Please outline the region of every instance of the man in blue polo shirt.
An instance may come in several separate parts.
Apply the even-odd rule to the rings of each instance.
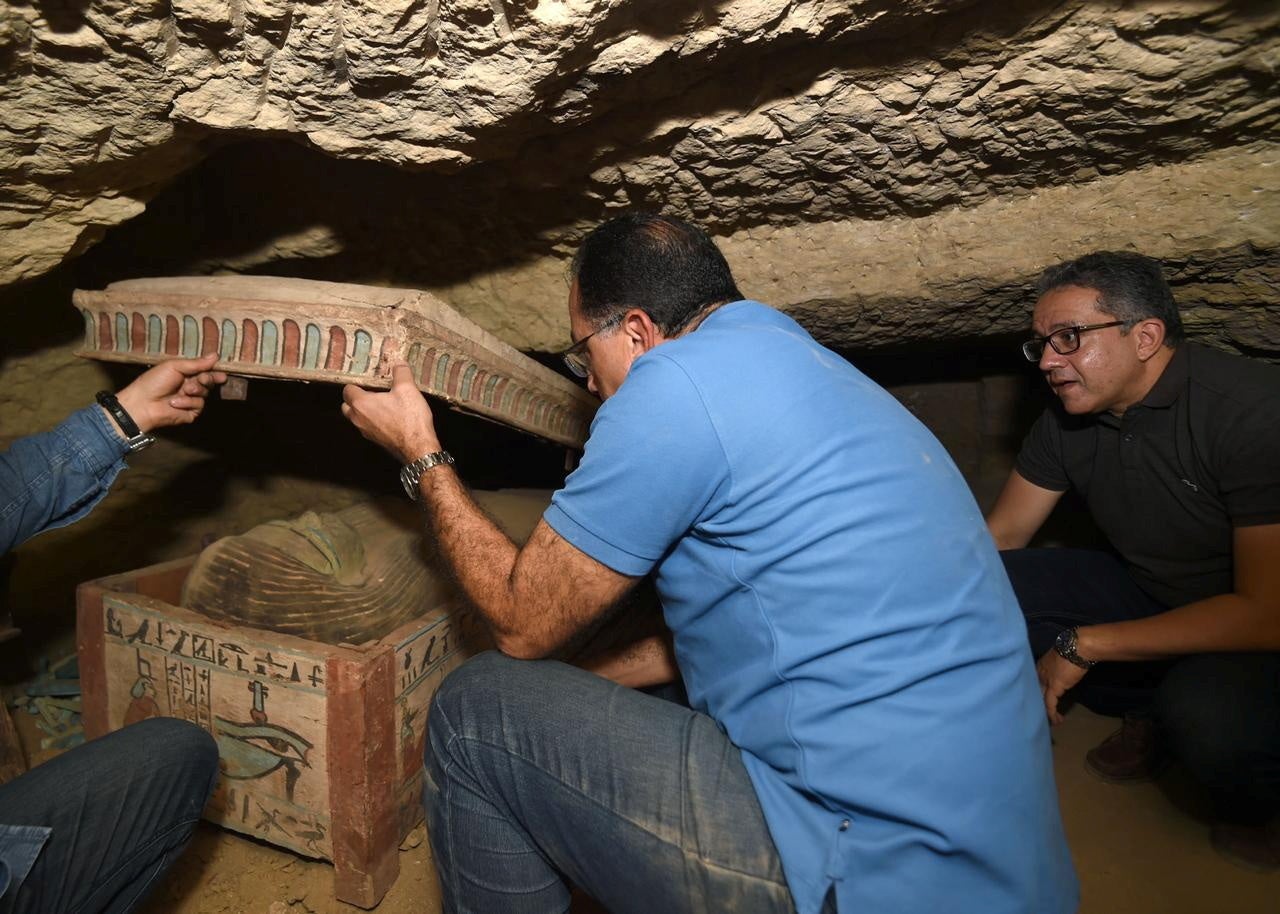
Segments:
[[[426,805],[447,911],[563,912],[574,883],[614,911],[894,911],[1071,912],[1079,895],[1060,824],[1045,723],[1019,610],[981,516],[945,449],[892,397],[778,311],[742,298],[721,255],[704,232],[671,218],[629,214],[602,225],[585,241],[572,267],[570,364],[603,399],[582,460],[524,547],[518,549],[474,507],[440,447],[428,408],[403,367],[388,394],[346,388],[343,411],[359,429],[403,460],[443,557],[488,623],[500,650],[467,663],[441,686],[431,712]],[[647,574],[653,574],[674,645],[650,641],[585,671],[543,658],[598,620]],[[658,682],[679,668],[691,709],[622,686]]]

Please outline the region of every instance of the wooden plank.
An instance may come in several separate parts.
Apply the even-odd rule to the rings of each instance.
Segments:
[[[237,375],[357,384],[374,389],[390,387],[389,365],[404,359],[413,370],[419,388],[459,409],[481,415],[547,439],[581,449],[597,404],[585,390],[512,348],[427,292],[273,277],[232,276],[151,278],[114,283],[102,291],[76,290],[73,298],[85,322],[84,346],[77,354],[101,360],[153,364],[172,354],[220,353],[218,366]]]
[[[330,732],[341,735],[330,748],[329,763],[333,859],[335,866],[335,894],[337,899],[366,908],[376,907],[399,874],[399,833],[395,785],[397,740],[393,739],[394,703],[394,653],[389,646],[384,646],[358,664],[341,658],[331,658],[328,669],[329,681],[328,721]]]
[[[108,688],[105,661],[103,615],[103,595],[107,589],[100,580],[79,584],[76,594],[77,616],[77,652],[82,694],[82,723],[86,739],[99,738],[110,731],[107,707],[107,694]]]

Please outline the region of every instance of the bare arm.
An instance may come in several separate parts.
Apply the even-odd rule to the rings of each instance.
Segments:
[[[673,682],[679,675],[675,659],[670,633],[653,635],[601,653],[590,658],[581,664],[583,668],[625,686],[633,688],[642,688]]]
[[[1236,527],[1233,539],[1235,584],[1233,592],[1208,598],[1145,619],[1084,627],[1079,630],[1078,652],[1087,659],[1109,661],[1145,660],[1216,651],[1280,651],[1280,524]]]
[[[514,657],[529,659],[546,656],[617,602],[639,579],[617,573],[574,547],[541,520],[523,548],[519,548],[475,505],[451,466],[438,466],[427,471],[419,482],[420,497],[441,555],[460,585],[486,621],[499,649]],[[385,393],[368,392],[349,384],[344,390],[343,412],[364,436],[384,447],[404,464],[441,448],[427,402],[416,388],[407,365],[394,368],[392,389]]]
[[[441,554],[470,600],[480,610],[500,651],[525,660],[546,656],[607,611],[633,587],[638,579],[620,574],[575,548],[541,519],[526,544],[520,549],[475,505],[451,467],[439,467],[424,474],[420,484],[421,498]]]
[[[1064,493],[1043,488],[1026,480],[1015,469],[1011,473],[994,507],[987,517],[987,526],[999,550],[1024,548],[1046,520]]]

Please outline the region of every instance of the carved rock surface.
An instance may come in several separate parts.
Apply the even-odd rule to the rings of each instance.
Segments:
[[[287,136],[329,156],[436,175],[472,192],[445,197],[432,228],[465,221],[519,227],[526,242],[504,263],[461,264],[434,288],[514,345],[548,348],[564,328],[544,290],[577,236],[611,209],[641,204],[691,216],[728,240],[735,265],[766,287],[772,302],[806,311],[829,340],[850,343],[872,336],[982,332],[961,317],[936,323],[949,282],[959,282],[970,300],[1024,280],[1044,259],[1023,255],[1016,270],[982,245],[993,235],[1047,254],[1078,252],[1099,237],[1166,256],[1190,275],[1223,257],[1275,291],[1275,202],[1242,211],[1238,226],[1222,208],[1243,204],[1228,153],[1249,158],[1264,198],[1277,184],[1260,171],[1275,151],[1280,9],[1266,2],[1043,3],[1026,0],[915,0],[901,3],[746,0],[376,0],[326,2],[182,0],[161,4],[98,0],[66,5],[20,0],[0,13],[0,284],[40,276],[137,214],[171,181],[223,141]],[[1232,237],[1216,241],[1183,225],[1172,241],[1144,217],[1175,199],[1192,208],[1171,221],[1194,222],[1198,211],[1189,194],[1163,185],[1202,159],[1233,188],[1210,204]],[[784,263],[797,244],[848,264],[865,253],[897,277],[892,281],[856,282],[857,267],[790,279],[764,262]],[[325,225],[308,225],[287,236],[295,258],[314,240],[331,254],[342,244]],[[281,255],[261,236],[227,268],[253,270]],[[1235,308],[1223,282],[1204,282],[1205,309]],[[1130,174],[1152,188],[1153,198],[1124,190]],[[1074,229],[1047,199],[1078,213]],[[512,309],[539,312],[539,318],[511,320]],[[298,199],[328,189],[296,185]]]

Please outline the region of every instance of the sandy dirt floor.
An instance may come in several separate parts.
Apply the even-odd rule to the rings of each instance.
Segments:
[[[1083,768],[1084,753],[1114,729],[1115,722],[1076,707],[1054,734],[1055,769],[1068,837],[1082,885],[1082,914],[1274,914],[1280,910],[1280,874],[1262,875],[1242,870],[1218,858],[1208,845],[1208,821],[1192,786],[1175,766],[1156,782],[1122,787],[1099,782]],[[362,910],[333,900],[333,867],[202,823],[189,849],[144,906],[141,914],[358,914]],[[399,879],[376,910],[377,914],[434,914],[440,910],[439,891],[423,826],[416,828],[401,846]],[[19,724],[25,741],[32,734],[29,724]]]

